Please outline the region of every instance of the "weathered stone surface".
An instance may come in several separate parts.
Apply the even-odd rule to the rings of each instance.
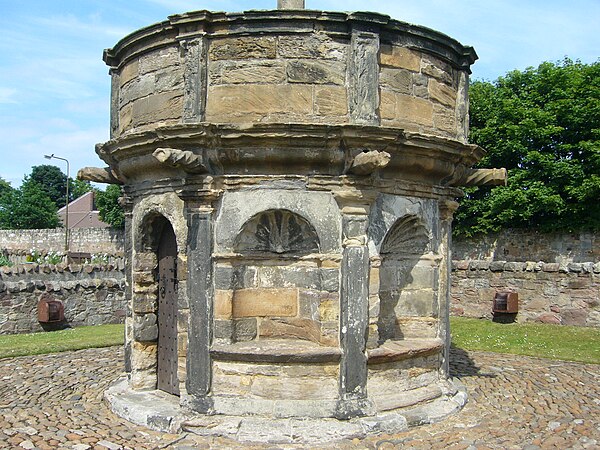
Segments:
[[[453,78],[452,69],[449,65],[436,58],[429,56],[423,56],[421,63],[421,72],[442,82],[452,86],[453,82]]]
[[[408,95],[400,94],[387,90],[382,90],[381,95],[381,106],[380,108],[382,119],[390,120],[397,125],[404,123],[413,123],[429,127],[433,127],[433,106],[429,101],[422,99],[413,97]]]
[[[323,346],[304,340],[292,340],[280,339],[278,340],[262,340],[246,342],[240,342],[233,345],[214,344],[211,348],[211,355],[215,360],[236,361],[261,362],[284,363],[311,363],[332,362],[339,361],[341,355],[341,351],[338,347]]]
[[[258,332],[259,337],[271,338],[308,340],[317,343],[321,341],[321,333],[319,323],[311,319],[299,318],[290,318],[286,319],[264,319],[260,321]]]
[[[380,84],[385,87],[390,88],[404,94],[411,94],[413,89],[413,78],[411,73],[406,70],[390,68],[382,68],[380,74]]]
[[[439,339],[432,339],[428,340],[423,339],[409,340],[387,341],[377,348],[368,350],[368,364],[378,364],[404,360],[419,357],[428,356],[440,352],[443,347],[443,342]]]
[[[406,69],[415,72],[419,72],[421,68],[421,58],[418,53],[407,48],[394,45],[382,45],[380,52],[380,61],[382,66],[387,66],[402,69]]]
[[[137,126],[149,123],[154,122],[172,119],[179,119],[182,117],[183,97],[179,91],[171,91],[150,95],[132,102],[131,122],[133,126]]]
[[[133,59],[122,67],[120,72],[119,81],[121,87],[125,85],[130,81],[138,77],[139,73],[139,59]]]
[[[283,83],[286,79],[286,71],[284,63],[276,60],[262,61],[217,61],[210,65],[209,80],[210,85],[229,84],[252,84],[256,83],[265,84],[278,84]]]
[[[278,48],[279,55],[284,58],[320,59],[341,61],[345,61],[347,56],[347,43],[337,41],[324,34],[316,33],[304,36],[291,36],[283,35],[279,37]]]
[[[372,33],[364,33],[356,30],[352,32],[351,47],[351,53],[348,70],[349,90],[348,88],[350,114],[353,123],[369,125],[376,125],[379,121],[377,110],[379,105],[379,85],[378,81],[379,67],[378,63],[379,41],[379,36]]]
[[[330,84],[343,85],[345,82],[345,65],[338,62],[322,61],[292,60],[287,62],[286,68],[287,80],[291,83],[318,84]]]
[[[272,59],[276,57],[277,41],[275,37],[240,37],[238,38],[226,38],[212,41],[209,51],[209,57],[213,60],[263,59]]]
[[[231,319],[233,316],[233,291],[229,290],[215,290],[214,303],[214,314],[215,318],[220,319]]]
[[[347,116],[348,112],[348,107],[347,92],[345,88],[341,87],[327,86],[329,87],[319,87],[315,88],[315,114],[319,116]]]
[[[309,115],[313,113],[312,87],[301,85],[248,85],[242,86],[230,85],[209,87],[206,115],[207,120],[222,121],[248,121],[249,118],[266,117],[270,114],[290,114]]]
[[[439,82],[434,79],[430,79],[429,84],[429,97],[433,100],[440,103],[455,109],[456,103],[456,91],[447,85]],[[452,114],[449,116],[452,117]]]
[[[256,318],[251,317],[247,318],[237,319],[233,320],[233,330],[232,339],[236,342],[252,341],[257,337],[258,331],[258,326]]]
[[[298,289],[241,289],[233,292],[233,316],[237,318],[246,317],[295,317],[298,313]]]
[[[147,73],[158,71],[162,69],[173,69],[180,65],[180,54],[178,46],[169,46],[171,47],[162,48],[145,54],[139,58],[139,74],[143,75]]]
[[[134,339],[139,342],[143,342],[154,341],[158,338],[158,331],[157,318],[156,314],[152,313],[148,313],[146,314],[138,314],[134,315],[133,332]]]
[[[206,38],[201,38],[183,41],[181,45],[183,52],[183,72],[181,76],[184,82],[183,89],[183,118],[184,122],[199,122],[203,120],[205,114],[208,78],[207,74],[208,68],[207,56],[208,42]]]

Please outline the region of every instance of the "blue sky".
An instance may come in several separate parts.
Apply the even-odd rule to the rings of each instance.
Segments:
[[[169,15],[194,10],[241,11],[251,9],[274,9],[277,0],[233,1],[161,0],[0,0],[0,138],[0,176],[17,187],[33,165],[56,163],[65,172],[64,162],[45,160],[42,155],[52,153],[70,160],[72,177],[82,166],[104,166],[94,153],[94,144],[108,140],[110,83],[107,68],[102,61],[102,49],[111,47],[123,36],[141,27],[164,20]],[[557,61],[566,56],[588,63],[596,61],[600,55],[600,0],[408,0],[373,0],[369,2],[350,0],[306,0],[306,8],[339,11],[371,10],[389,15],[396,19],[433,28],[475,48],[480,58],[472,67],[474,79],[493,80],[511,70],[535,66],[544,61]]]

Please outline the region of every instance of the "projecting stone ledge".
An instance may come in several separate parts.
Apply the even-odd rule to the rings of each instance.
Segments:
[[[320,346],[309,341],[295,340],[274,339],[268,340],[241,342],[233,344],[215,344],[211,347],[210,354],[216,360],[255,362],[302,363],[313,363],[334,362],[339,361],[341,354],[341,350],[336,347],[332,347]]]
[[[443,347],[443,343],[441,339],[415,339],[409,340],[387,341],[380,346],[367,352],[369,364],[377,364],[398,361],[431,355],[440,352]]]

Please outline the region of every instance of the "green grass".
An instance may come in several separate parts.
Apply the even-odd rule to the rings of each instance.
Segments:
[[[451,322],[452,343],[457,347],[466,350],[477,350],[500,353],[506,353],[580,362],[600,364],[600,329],[595,328],[529,323],[516,323],[506,324],[496,323],[489,320],[452,317]]]
[[[80,327],[58,331],[11,335],[0,335],[0,358],[34,355],[93,348],[122,345],[124,341],[124,324],[104,325]]]

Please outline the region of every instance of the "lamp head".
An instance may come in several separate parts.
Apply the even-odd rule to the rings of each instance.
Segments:
[[[52,155],[45,155],[43,156],[47,159],[52,159],[54,156],[54,154],[50,154]]]

